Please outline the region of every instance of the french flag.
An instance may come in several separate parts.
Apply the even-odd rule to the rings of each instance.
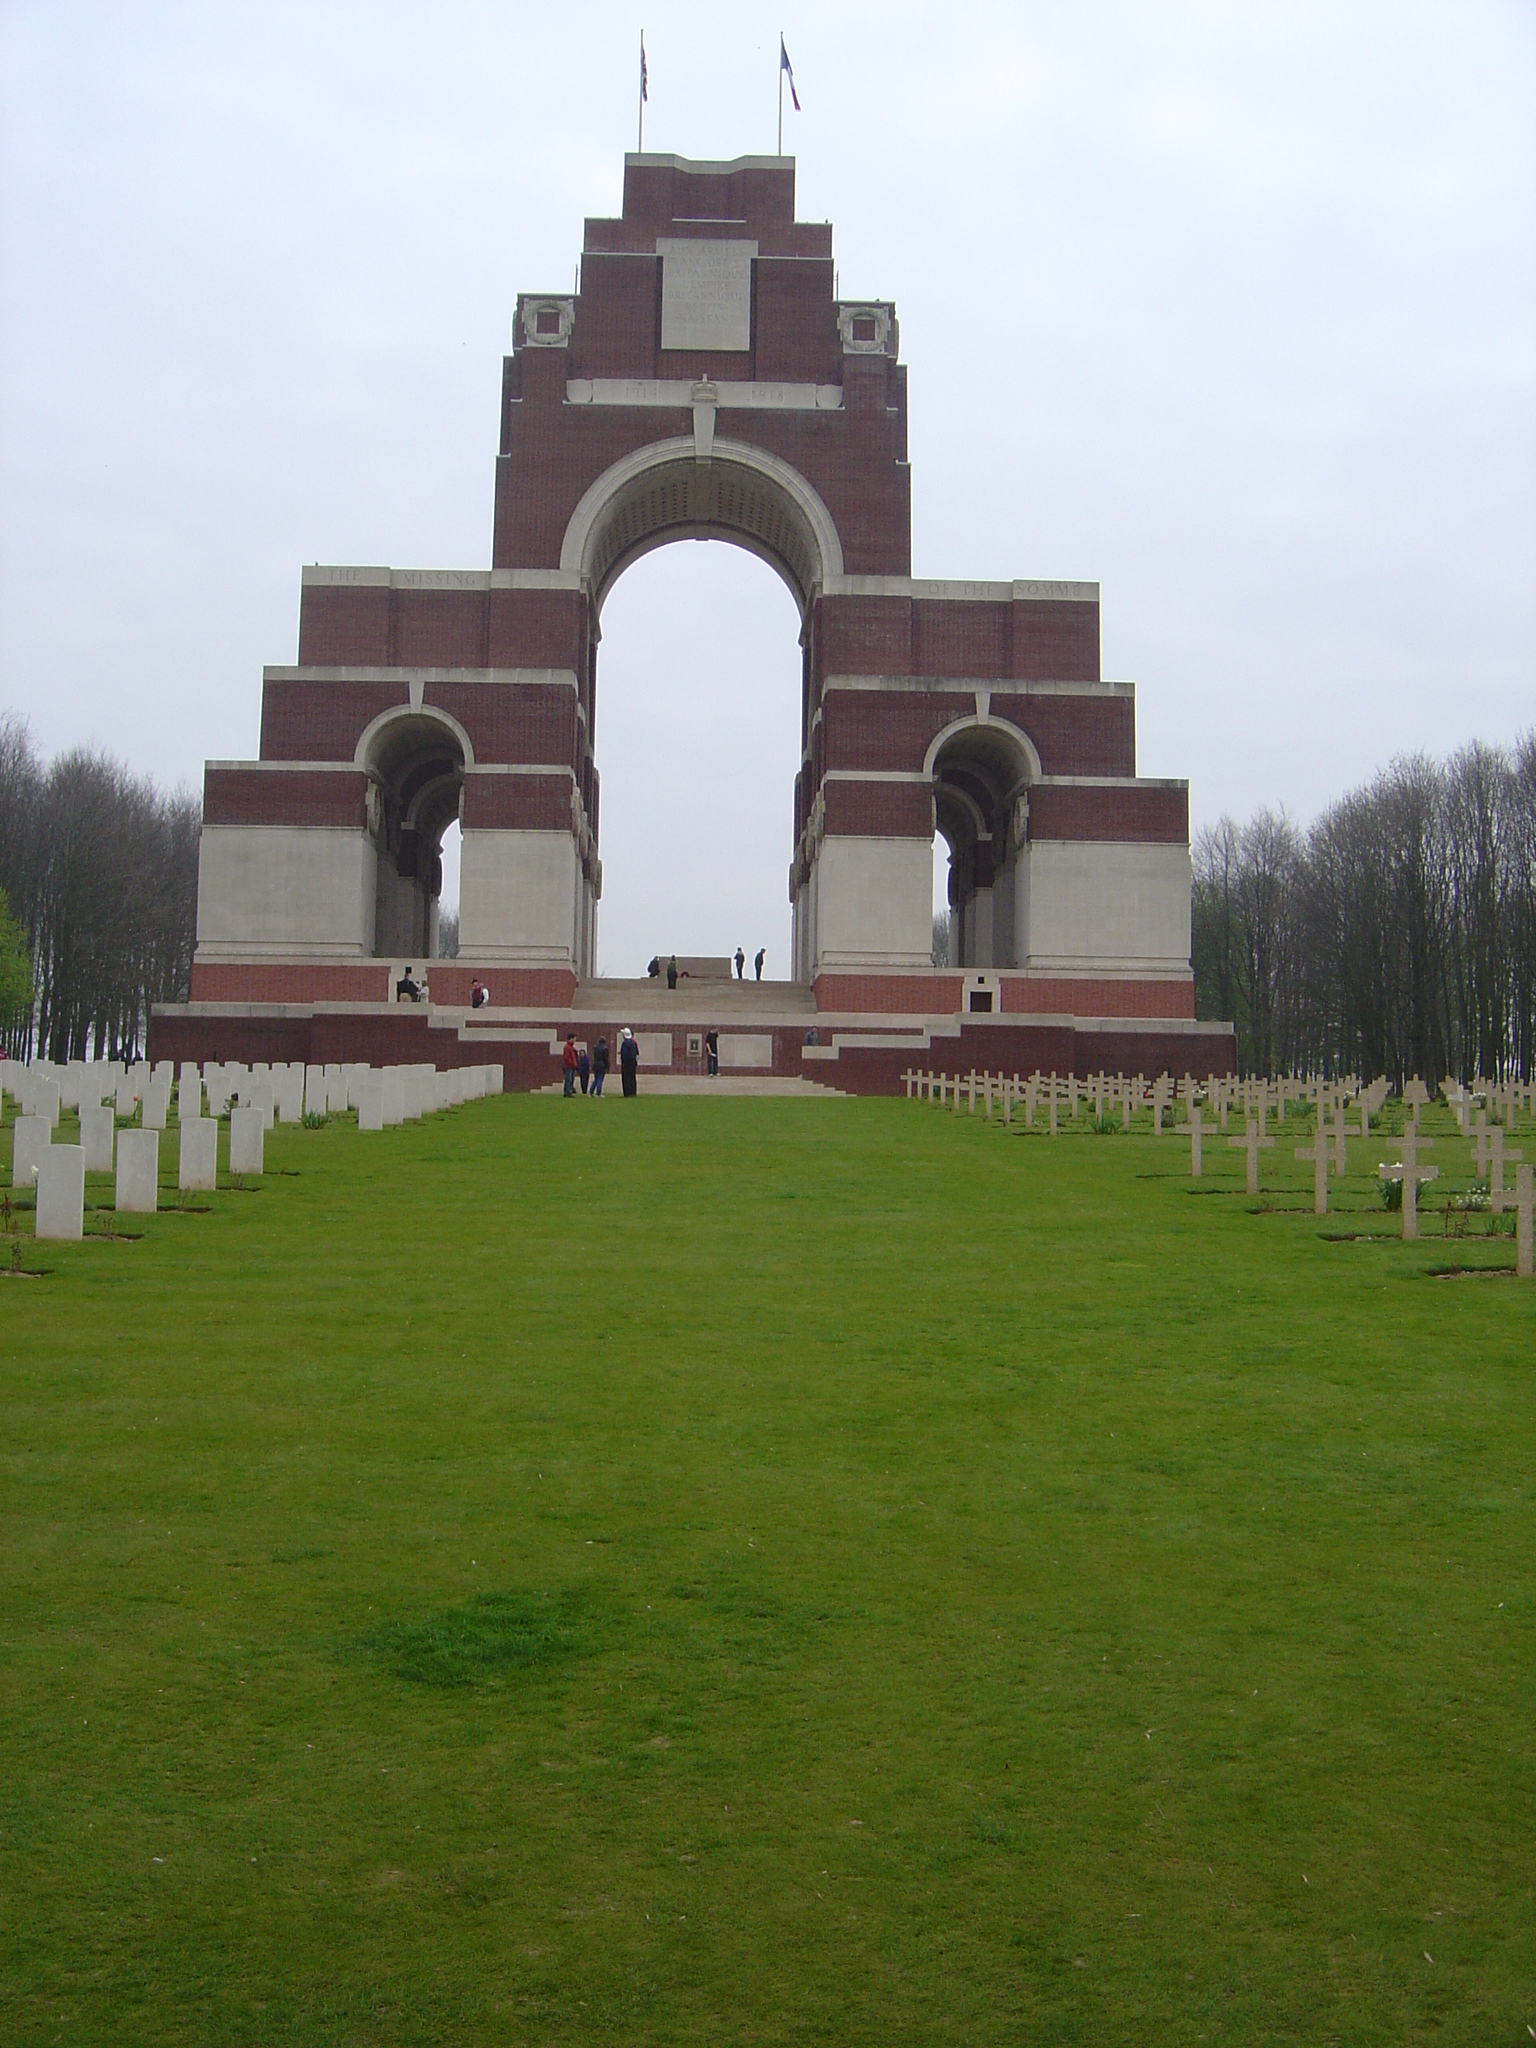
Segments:
[[[793,70],[788,56],[783,35],[781,32],[781,71],[787,75],[793,107],[796,112],[801,110],[795,85]]]

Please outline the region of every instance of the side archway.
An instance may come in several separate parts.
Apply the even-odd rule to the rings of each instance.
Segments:
[[[936,736],[925,758],[925,771],[932,779],[936,828],[949,847],[950,966],[970,968],[1021,967],[1027,963],[1029,943],[1028,789],[1042,776],[1038,753],[1028,736],[1007,721],[976,717],[955,722]]]
[[[419,957],[426,963],[436,956],[442,874],[441,851],[444,831],[460,814],[465,768],[474,765],[473,749],[462,726],[440,710],[400,706],[373,720],[360,737],[354,759],[368,774],[368,824],[376,855],[373,955],[380,957]]]

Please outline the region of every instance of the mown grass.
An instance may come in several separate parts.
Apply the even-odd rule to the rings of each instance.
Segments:
[[[1288,1141],[1265,1157],[1263,1203],[1243,1197],[1241,1157],[1209,1137],[1202,1184],[1173,1138],[1028,1134],[902,1102],[503,1099],[367,1138],[345,1119],[268,1138],[269,1176],[77,1247],[36,1244],[17,1194],[23,1279],[0,1279],[0,2038],[44,2042],[1517,2041],[1535,2021],[1536,1291],[1512,1280],[1508,1237],[1398,1240],[1369,1174],[1387,1147],[1352,1145],[1352,1176],[1323,1222]],[[1470,1180],[1470,1151],[1440,1116],[1433,1202]]]

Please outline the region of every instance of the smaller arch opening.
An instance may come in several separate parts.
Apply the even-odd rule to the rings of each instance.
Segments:
[[[947,903],[949,912],[948,965],[963,968],[994,968],[1024,966],[1028,953],[1028,788],[1039,776],[1038,756],[1023,735],[1004,723],[975,721],[942,733],[930,753],[936,833],[948,847]]]
[[[425,711],[399,714],[376,723],[359,750],[369,777],[368,821],[376,852],[374,956],[430,962],[437,955],[439,910],[443,879],[442,846],[445,831],[460,818],[466,750],[454,725]]]

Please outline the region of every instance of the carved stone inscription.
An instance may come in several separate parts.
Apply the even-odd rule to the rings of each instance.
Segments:
[[[751,347],[751,265],[758,248],[755,240],[660,239],[656,247],[663,260],[662,349],[746,352]]]

